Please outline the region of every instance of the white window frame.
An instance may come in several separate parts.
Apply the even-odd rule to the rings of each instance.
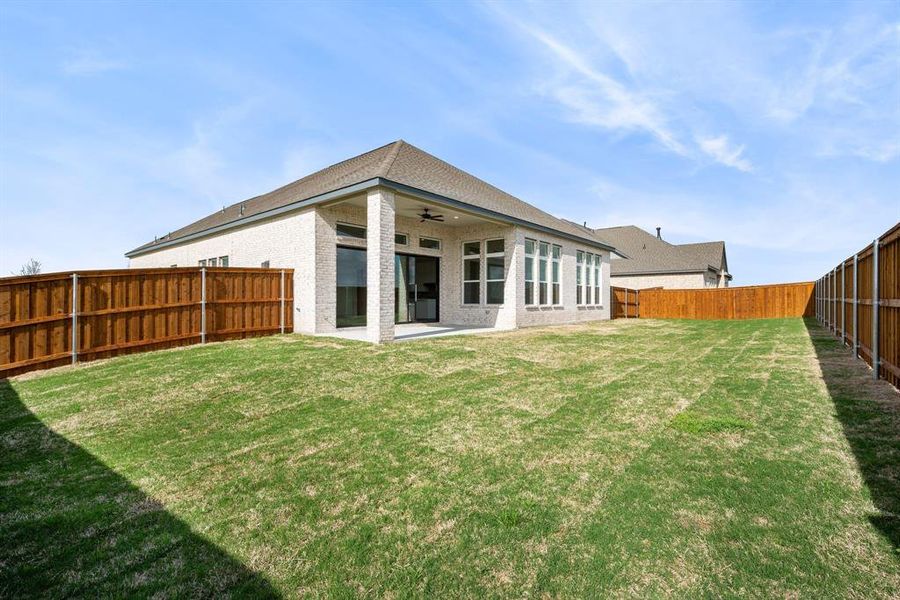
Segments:
[[[594,304],[598,306],[602,306],[602,258],[600,254],[594,254]]]
[[[216,256],[211,258],[207,259],[207,266],[210,267],[216,267],[217,265],[217,260]]]
[[[206,259],[200,259],[198,262],[198,266],[201,267],[206,267],[207,262]]]
[[[424,236],[419,236],[419,247],[426,250],[437,251],[442,251],[442,243],[441,239]],[[422,245],[423,240],[432,241],[437,243],[437,248],[429,248]]]
[[[405,233],[401,232],[395,232],[395,244],[398,245],[405,246],[409,246],[409,235]],[[406,240],[402,243],[397,241],[397,236],[401,236]]]
[[[576,304],[581,307],[585,304],[584,299],[584,266],[585,252],[581,250],[576,250]]]
[[[348,239],[359,240],[367,240],[367,227],[365,226],[352,223],[339,221],[335,226],[335,232],[337,237]],[[362,237],[344,234],[337,231],[340,226],[345,226],[354,228],[361,229],[363,233]]]
[[[551,244],[550,251],[550,260],[549,265],[550,269],[549,276],[549,290],[548,299],[553,306],[562,306],[562,246],[558,244]],[[557,281],[553,282],[554,276],[555,271]],[[554,301],[554,290],[556,293],[556,301]]]
[[[507,272],[506,261],[506,242],[505,238],[492,238],[484,241],[482,246],[484,257],[484,266],[483,270],[484,274],[484,303],[492,306],[499,306],[504,304],[505,300],[505,281]],[[499,279],[487,279],[488,269],[488,261],[492,258],[503,258],[503,276]],[[489,302],[488,289],[490,283],[498,283],[502,283],[504,294],[504,299],[499,302]],[[497,252],[487,253],[488,243],[499,241],[503,243],[503,250]]]
[[[593,304],[593,290],[592,279],[594,254],[590,252],[585,252],[585,261],[584,294],[583,296],[585,305],[589,306]]]
[[[542,306],[550,306],[551,297],[550,294],[550,266],[551,243],[544,241],[540,241],[538,248],[538,303]],[[543,280],[541,277],[541,263],[545,264]],[[542,286],[547,286],[542,289],[545,292],[543,302],[541,296]],[[547,250],[546,255],[542,254],[543,247]]]
[[[526,259],[525,264],[525,287],[526,291],[525,298],[526,299],[525,306],[538,306],[537,268],[538,240],[530,238],[525,238],[525,248],[524,246]],[[528,283],[532,283],[532,293],[531,302],[527,302],[527,287]],[[529,241],[533,245],[533,249],[530,255],[527,251]],[[531,269],[529,274],[527,266],[527,258],[531,258]]]
[[[480,306],[482,303],[482,299],[484,291],[481,283],[483,278],[483,243],[479,240],[469,240],[461,243],[460,247],[462,271],[461,276],[462,281],[461,294],[461,303],[465,306]],[[467,302],[466,297],[466,290],[467,284],[474,284],[478,284],[478,298],[477,302]],[[478,279],[466,279],[467,273],[466,263],[469,261],[478,261]],[[465,247],[469,244],[478,244],[478,254],[465,255]]]
[[[229,256],[225,255],[227,256],[220,256],[218,260],[219,262],[219,266],[227,268],[229,265],[230,261]]]

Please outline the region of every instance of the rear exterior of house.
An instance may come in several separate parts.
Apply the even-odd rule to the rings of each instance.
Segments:
[[[713,288],[728,287],[732,277],[728,270],[725,243],[721,241],[686,244],[672,244],[662,239],[660,230],[654,235],[635,226],[623,226],[591,230],[602,240],[615,247],[620,253],[613,255],[611,262],[611,285],[633,289],[663,288],[670,289]]]
[[[395,324],[421,322],[463,326],[489,326],[503,329],[609,318],[610,245],[585,230],[552,216],[400,140],[325,169],[272,192],[232,206],[128,253],[131,267],[212,266],[294,268],[295,331],[312,334],[329,334],[345,327],[365,327],[368,340],[381,343],[393,339]]]

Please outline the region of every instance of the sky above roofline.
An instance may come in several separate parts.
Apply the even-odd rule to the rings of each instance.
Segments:
[[[672,243],[725,240],[734,285],[813,279],[900,220],[896,191],[900,186],[900,6],[895,2],[772,3],[575,3],[567,5],[499,3],[220,4],[46,4],[31,2],[0,5],[0,199],[5,228],[0,244],[0,272],[7,275],[33,256],[48,270],[123,267],[125,251],[232,203],[269,191],[323,167],[400,138],[556,216],[597,227],[634,224],[650,232],[658,225]]]

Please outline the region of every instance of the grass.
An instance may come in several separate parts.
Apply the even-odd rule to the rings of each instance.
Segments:
[[[324,338],[281,336],[138,355],[23,377],[0,385],[0,596],[83,596],[181,597],[186,595],[388,597],[460,596],[467,597],[895,597],[900,585],[899,536],[900,397],[814,327],[798,319],[733,322],[622,321],[374,346]]]

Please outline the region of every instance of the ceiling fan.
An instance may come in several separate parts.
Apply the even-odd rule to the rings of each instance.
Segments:
[[[423,212],[419,215],[421,219],[420,223],[429,220],[439,222],[444,222],[444,215],[434,215],[430,213],[428,208],[422,208]]]

